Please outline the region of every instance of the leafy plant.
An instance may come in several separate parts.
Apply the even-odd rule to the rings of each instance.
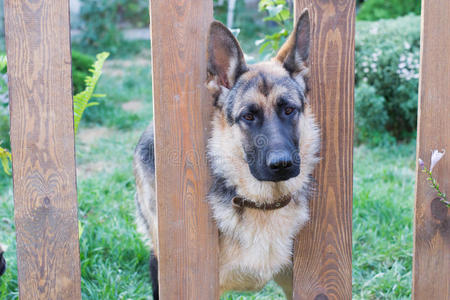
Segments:
[[[85,83],[85,79],[89,74],[89,70],[95,61],[95,58],[89,55],[87,55],[75,50],[72,50],[72,75],[73,93],[78,94],[86,88]]]
[[[379,122],[372,130],[381,133],[385,132],[399,140],[408,140],[414,138],[417,124],[418,83],[419,77],[420,27],[420,17],[414,16],[407,16],[391,20],[382,20],[374,22],[367,22],[363,21],[357,22],[356,30],[355,57],[356,101],[356,119],[366,124],[373,124]],[[368,101],[375,101],[382,102],[382,109],[375,114],[370,114],[358,109],[358,105]],[[368,86],[372,87],[370,91],[372,99],[368,99],[367,91],[363,90]],[[369,135],[359,141],[366,142]],[[387,119],[383,116],[387,113]]]
[[[264,17],[264,21],[269,22],[273,22],[281,29],[273,34],[267,35],[262,39],[255,42],[256,46],[260,47],[259,53],[263,53],[265,50],[269,50],[269,54],[272,55],[277,51],[286,40],[289,34],[288,28],[292,28],[292,19],[290,10],[287,4],[286,0],[260,0],[259,5],[259,11],[266,12],[268,16]]]
[[[73,96],[74,108],[74,129],[76,134],[80,121],[86,108],[99,104],[96,102],[90,102],[91,98],[95,97],[97,98],[106,96],[103,94],[94,94],[95,87],[102,73],[102,68],[105,61],[110,54],[107,52],[103,52],[96,55],[97,59],[90,70],[93,76],[87,76],[85,80],[86,86],[85,90]]]
[[[388,19],[406,15],[410,13],[420,15],[421,9],[421,1],[417,0],[388,0],[390,1],[382,0],[367,0],[362,3],[358,12],[357,19],[362,20],[373,21],[381,19]]]

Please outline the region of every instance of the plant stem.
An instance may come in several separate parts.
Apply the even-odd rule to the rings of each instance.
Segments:
[[[432,172],[430,171],[425,167],[424,166],[423,170],[429,177],[428,176],[427,180],[430,181],[430,186],[434,188],[436,190],[437,194],[439,197],[441,202],[445,204],[448,207],[450,207],[450,203],[447,199],[447,198],[446,194],[441,191],[438,183],[434,177],[433,179]]]

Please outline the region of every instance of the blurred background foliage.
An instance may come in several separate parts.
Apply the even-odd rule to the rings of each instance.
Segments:
[[[421,9],[421,0],[366,0],[364,1],[358,1],[359,7],[357,16],[357,20],[375,21],[382,19],[389,19],[410,14],[420,15]]]
[[[79,15],[75,18],[77,22],[71,26],[80,31],[80,35],[76,38],[76,42],[84,49],[96,48],[97,49],[104,49],[114,54],[119,50],[121,44],[125,42],[123,30],[128,28],[145,27],[149,24],[149,0],[80,0],[80,6]]]
[[[417,98],[419,63],[420,29],[420,0],[357,0],[357,8],[355,74],[356,85],[355,94],[355,130],[356,144],[364,143],[372,146],[399,141],[408,141],[414,138],[417,119]],[[79,92],[83,87],[83,79],[87,71],[86,66],[92,64],[93,58],[89,56],[101,50],[108,51],[115,57],[125,57],[139,53],[144,48],[148,48],[148,41],[128,39],[129,30],[138,29],[147,30],[149,21],[148,0],[79,0],[78,14],[72,17],[72,26],[74,30],[73,47],[77,51],[73,52],[74,64],[73,68],[74,90]],[[265,59],[274,54],[287,37],[292,27],[292,0],[214,0],[214,17],[232,28],[240,41],[247,59],[250,63]],[[89,112],[86,118],[92,122]]]
[[[355,119],[356,139],[358,143],[377,144],[394,139],[401,141],[414,139],[417,123],[418,85],[419,71],[420,35],[420,16],[409,15],[395,19],[380,20],[372,22],[362,21],[357,22],[355,48],[355,78],[356,82],[355,105]]]

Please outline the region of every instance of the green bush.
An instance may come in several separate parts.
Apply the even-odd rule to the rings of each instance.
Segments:
[[[77,25],[81,31],[81,36],[79,42],[83,48],[92,49],[97,52],[101,48],[113,53],[116,53],[120,45],[124,42],[124,38],[121,29],[129,27],[141,27],[148,26],[149,20],[148,0],[81,0],[82,5],[80,11],[80,24]]]
[[[79,93],[85,89],[85,79],[89,74],[89,70],[95,61],[93,57],[74,50],[72,52],[72,74],[73,90],[73,94]]]
[[[382,20],[375,22],[358,22],[356,31],[355,60],[356,92],[356,114],[357,126],[363,125],[361,129],[357,128],[358,137],[360,142],[367,142],[371,136],[381,136],[385,132],[399,140],[407,140],[415,136],[417,116],[420,34],[420,17],[414,16],[407,16],[392,20]],[[378,112],[375,114],[362,112],[369,107]],[[369,123],[373,127],[369,133]],[[380,115],[380,106],[384,112]],[[368,101],[371,97],[370,103],[363,103]],[[387,114],[387,120],[383,114]]]
[[[381,19],[388,19],[406,15],[410,13],[420,15],[421,9],[421,0],[367,0],[362,3],[358,12],[357,19],[362,20],[373,21]]]
[[[385,98],[376,94],[376,89],[372,86],[362,82],[355,90],[355,136],[357,143],[364,142],[371,144],[379,144],[387,138],[385,134],[385,127],[388,120],[388,115],[385,109]]]

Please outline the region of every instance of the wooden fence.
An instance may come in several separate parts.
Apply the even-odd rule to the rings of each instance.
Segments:
[[[4,0],[10,100],[11,138],[15,210],[15,220],[17,236],[17,249],[19,292],[21,299],[81,299],[80,281],[79,241],[78,237],[76,180],[71,69],[69,6],[69,0],[40,0],[36,1]]]
[[[19,287],[20,299],[81,299],[80,275],[71,77],[69,0],[5,0],[5,17],[11,111],[11,131]],[[208,173],[204,155],[211,105],[203,84],[206,77],[206,34],[212,15],[212,1],[199,0],[181,1],[151,0],[154,105],[155,116],[160,268],[160,294],[162,299],[218,299],[218,233],[211,219],[204,199],[209,183]],[[322,160],[315,174],[319,183],[317,196],[311,202],[312,221],[297,237],[294,259],[294,299],[351,299],[352,170],[355,8],[355,0],[296,0],[295,12],[309,7],[312,20],[312,104],[322,129]],[[420,94],[418,155],[425,158],[431,148],[445,148],[450,151],[449,115],[450,49],[450,2],[446,0],[423,1],[421,90]],[[417,186],[413,293],[416,299],[449,299],[450,240],[448,212],[438,209],[430,197],[431,193],[420,174]],[[448,155],[436,173],[439,178],[450,178],[450,160]],[[163,164],[167,157],[177,160],[177,164]],[[442,187],[448,191],[450,184],[442,180]]]
[[[311,67],[311,101],[314,112],[318,119],[322,131],[321,154],[322,159],[316,169],[314,176],[318,183],[316,196],[310,201],[311,219],[307,227],[300,232],[295,248],[294,263],[294,299],[351,299],[352,291],[352,211],[353,158],[353,120],[355,5],[355,0],[333,1],[300,0],[295,2],[295,13],[299,13],[306,7],[311,9],[312,32]]]
[[[205,90],[204,85],[206,78],[206,56],[207,34],[213,11],[212,1],[197,0],[183,1],[151,0],[151,23],[153,90],[156,147],[155,152],[157,176],[156,187],[158,202],[159,265],[160,293],[161,299],[218,299],[218,232],[210,218],[205,196],[208,188],[208,173],[205,149],[212,101]]]
[[[433,171],[433,176],[437,178],[443,191],[450,195],[450,0],[422,0],[421,64],[419,94],[417,158],[423,158],[428,164],[432,149],[446,149],[447,153]],[[416,187],[413,276],[413,298],[417,300],[426,299],[450,299],[450,218],[447,207],[436,198],[436,194],[427,181],[425,174],[417,170]]]

